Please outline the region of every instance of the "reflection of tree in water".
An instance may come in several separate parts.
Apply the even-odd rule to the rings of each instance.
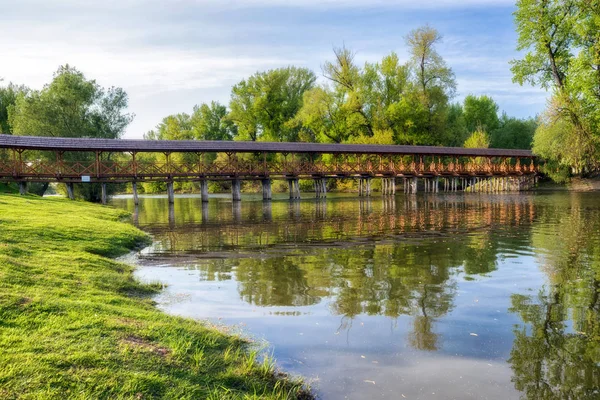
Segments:
[[[404,315],[413,317],[413,329],[408,340],[413,347],[423,350],[435,350],[439,344],[434,322],[452,309],[457,284],[453,278],[462,266],[466,274],[485,274],[496,269],[497,255],[503,246],[515,246],[516,242],[529,240],[529,230],[518,229],[521,224],[529,226],[534,214],[531,200],[494,201],[471,199],[450,200],[420,199],[395,207],[385,203],[385,208],[373,200],[368,212],[356,214],[358,202],[343,203],[328,208],[327,215],[317,218],[303,208],[289,216],[290,207],[272,208],[273,223],[247,223],[247,219],[259,219],[257,213],[246,211],[242,223],[217,223],[223,217],[215,216],[213,225],[185,226],[157,235],[168,249],[192,249],[199,251],[222,251],[225,256],[228,249],[265,249],[265,257],[239,258],[216,260],[200,264],[198,268],[206,273],[206,279],[225,278],[234,273],[237,280],[240,297],[245,301],[258,306],[309,306],[327,297],[333,314],[342,316],[342,329],[350,329],[354,318],[361,314],[386,316],[394,320]],[[330,247],[307,246],[308,250],[290,250],[290,245],[333,241]],[[510,230],[510,238],[501,243],[494,225]],[[297,207],[308,207],[300,202]]]
[[[527,399],[600,399],[600,251],[597,234],[600,230],[600,216],[597,209],[592,210],[579,206],[574,198],[570,213],[561,213],[565,208],[556,209],[540,218],[545,230],[532,235],[535,247],[545,250],[544,267],[550,281],[550,287],[536,297],[513,295],[511,311],[519,314],[524,324],[514,330],[515,336],[510,361],[514,374],[513,380],[517,389],[523,391]]]
[[[307,283],[304,272],[293,260],[285,257],[275,257],[261,260],[251,259],[240,259],[237,264],[236,271],[236,276],[239,283],[238,289],[241,297],[244,301],[261,306],[275,305],[280,306],[305,306],[318,303],[320,299],[319,293],[312,293]]]

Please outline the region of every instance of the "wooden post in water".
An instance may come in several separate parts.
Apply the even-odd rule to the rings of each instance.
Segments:
[[[133,195],[134,205],[139,205],[139,199],[138,195],[137,182],[133,181],[135,182],[132,182],[132,191]]]
[[[200,182],[201,201],[204,203],[208,202],[209,201],[208,190],[208,181],[204,179],[203,178]]]
[[[22,181],[20,182],[19,183],[19,191],[20,195],[24,195],[27,194],[27,182]]]
[[[106,205],[107,203],[107,188],[106,183],[102,183],[101,186],[101,201],[103,205]]]
[[[234,202],[239,201],[241,201],[241,180],[239,179],[234,179],[230,182],[232,182],[232,189],[231,187],[232,193],[232,199]]]
[[[173,181],[169,180],[168,182],[167,180],[167,190],[168,200],[169,204],[174,204],[174,190]]]
[[[67,195],[70,200],[74,200],[74,190],[73,183],[69,183],[71,182],[67,183],[66,182]]]
[[[297,178],[289,178],[288,180],[289,192],[289,196],[290,200],[299,199],[300,199],[299,179]]]
[[[267,178],[261,180],[262,184],[263,200],[270,200],[272,199],[271,180]]]

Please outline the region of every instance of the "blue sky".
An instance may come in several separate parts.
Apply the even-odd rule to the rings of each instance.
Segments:
[[[535,116],[546,104],[546,93],[538,89],[512,84],[508,61],[518,56],[513,21],[514,1],[510,0],[262,0],[106,0],[102,1],[48,0],[0,0],[0,75],[4,80],[39,88],[49,81],[59,65],[66,63],[73,65],[104,86],[121,86],[129,93],[131,112],[137,114],[125,137],[139,138],[168,114],[190,111],[195,104],[216,100],[228,104],[231,86],[254,72],[289,65],[309,67],[320,76],[321,65],[332,56],[332,47],[344,45],[354,51],[358,62],[376,62],[391,51],[397,52],[403,61],[407,58],[404,36],[412,29],[427,24],[439,30],[445,38],[438,49],[455,73],[458,85],[456,101],[471,93],[491,95],[508,114],[520,117]]]

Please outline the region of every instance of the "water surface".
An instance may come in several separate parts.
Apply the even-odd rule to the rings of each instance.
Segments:
[[[155,244],[143,252],[137,275],[144,280],[164,282],[168,286],[155,300],[168,312],[236,327],[253,338],[266,341],[282,370],[305,376],[322,399],[418,399],[441,398],[480,399],[577,399],[600,397],[600,194],[469,194],[360,199],[352,195],[336,195],[324,200],[306,199],[294,202],[283,199],[265,203],[251,195],[236,204],[223,195],[203,205],[197,196],[179,197],[171,210],[165,197],[143,197],[137,211],[129,198],[115,198],[113,204],[135,212],[135,223],[155,236]]]

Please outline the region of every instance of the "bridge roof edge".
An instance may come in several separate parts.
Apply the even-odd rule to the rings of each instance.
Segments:
[[[449,156],[516,157],[529,158],[535,157],[530,150],[504,149],[471,149],[456,147],[395,145],[347,144],[329,144],[294,142],[255,142],[233,141],[209,141],[187,140],[181,141],[159,140],[113,139],[18,136],[0,134],[0,148],[27,150],[72,151],[129,152],[240,152],[251,153],[258,152],[281,153],[359,154],[398,155]]]

